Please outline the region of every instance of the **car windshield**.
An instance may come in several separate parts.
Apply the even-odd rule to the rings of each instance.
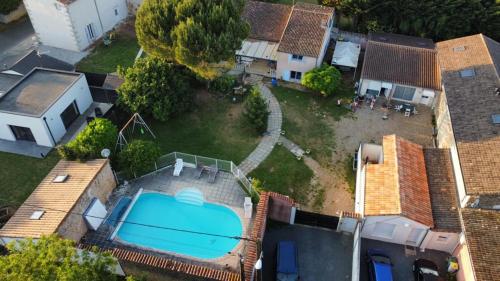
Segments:
[[[426,268],[421,268],[420,271],[424,274],[428,274],[436,276],[438,276],[438,272],[432,269]]]
[[[384,256],[378,255],[372,255],[371,257],[374,262],[387,264],[391,264],[391,262],[389,258]]]

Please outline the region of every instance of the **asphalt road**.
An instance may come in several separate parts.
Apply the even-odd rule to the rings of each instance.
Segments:
[[[32,37],[35,36],[34,30],[28,17],[25,17],[24,19],[2,26],[0,33],[0,70],[5,68],[6,65],[8,68],[28,52],[33,49],[33,42]]]

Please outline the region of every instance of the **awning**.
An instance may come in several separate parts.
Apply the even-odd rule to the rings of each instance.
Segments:
[[[358,64],[358,61],[360,53],[360,45],[351,42],[337,41],[334,52],[332,61],[332,65],[346,66],[349,67],[356,68]]]
[[[236,51],[236,55],[244,57],[255,58],[260,59],[277,61],[277,50],[279,46],[279,43],[271,42],[268,41],[252,40],[249,39],[242,42],[242,48]]]

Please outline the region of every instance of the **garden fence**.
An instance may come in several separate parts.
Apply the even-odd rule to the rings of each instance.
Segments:
[[[141,174],[134,174],[134,179],[174,165],[177,158],[178,159],[182,159],[184,163],[184,166],[194,168],[200,165],[203,166],[215,166],[220,170],[232,173],[238,180],[245,192],[249,195],[255,194],[251,182],[241,170],[231,161],[201,156],[179,152],[173,152],[171,153],[160,156],[146,172]],[[127,179],[125,171],[115,172],[118,183],[123,183]]]

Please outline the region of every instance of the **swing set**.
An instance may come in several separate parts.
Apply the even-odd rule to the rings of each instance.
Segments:
[[[139,129],[142,136],[147,132],[156,140],[156,137],[149,127],[140,115],[139,113],[134,113],[133,115],[127,122],[119,132],[117,142],[115,148],[116,152],[118,148],[120,152],[128,143],[126,136],[130,139],[132,138],[135,131],[136,125]],[[131,125],[131,128],[128,127]]]

